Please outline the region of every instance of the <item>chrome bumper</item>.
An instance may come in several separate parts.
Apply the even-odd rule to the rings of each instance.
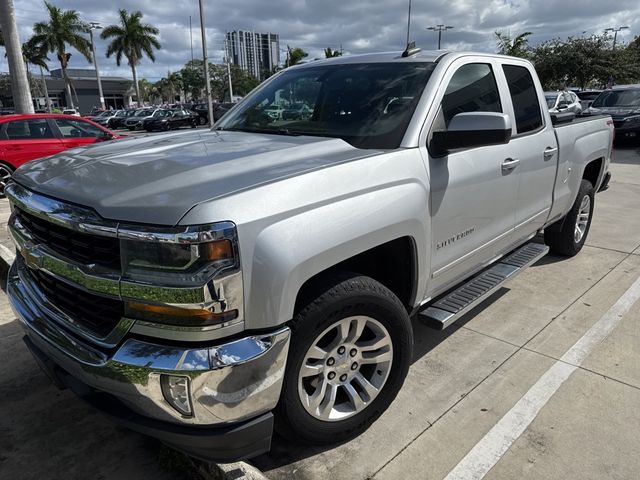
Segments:
[[[195,425],[217,425],[237,422],[257,416],[274,408],[279,398],[286,364],[290,333],[286,327],[270,333],[249,336],[218,345],[190,348],[156,344],[132,338],[127,339],[113,352],[97,349],[70,333],[50,318],[52,311],[42,308],[33,296],[23,270],[27,267],[21,262],[14,262],[8,274],[7,291],[12,307],[32,342],[50,358],[56,365],[81,382],[99,391],[113,395],[141,415],[178,424]],[[190,380],[190,393],[193,416],[183,416],[164,399],[160,383],[161,374],[186,375]]]

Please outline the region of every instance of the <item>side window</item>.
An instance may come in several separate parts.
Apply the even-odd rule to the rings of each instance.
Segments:
[[[505,74],[508,85],[514,109],[517,131],[518,134],[529,132],[540,128],[543,124],[541,111],[537,93],[532,76],[527,68],[513,65],[503,65],[503,70]]]
[[[104,135],[104,131],[95,126],[90,124],[90,123],[79,120],[74,120],[57,118],[55,121],[64,138],[100,137]]]
[[[6,128],[6,135],[9,140],[19,140],[46,139],[55,138],[55,137],[46,119],[40,119],[20,120],[9,122]]]
[[[491,66],[487,64],[468,64],[459,68],[450,80],[441,103],[444,120],[447,127],[452,117],[459,113],[481,111],[502,113],[502,109],[498,89]]]

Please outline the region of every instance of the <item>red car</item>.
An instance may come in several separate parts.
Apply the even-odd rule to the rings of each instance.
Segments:
[[[122,137],[101,126],[80,117],[60,114],[15,114],[0,116],[0,195],[4,195],[4,188],[13,171],[26,162],[55,154],[67,149],[83,146],[97,142],[115,139]]]

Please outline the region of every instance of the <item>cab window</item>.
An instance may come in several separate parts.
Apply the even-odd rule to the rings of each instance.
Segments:
[[[441,103],[445,123],[448,127],[450,121],[456,114],[468,112],[490,112],[503,113],[496,81],[491,66],[487,64],[476,63],[464,65],[455,72],[448,85]]]
[[[522,66],[510,65],[503,65],[503,70],[507,81],[514,110],[516,125],[518,134],[534,131],[542,127],[543,124],[541,111],[537,93],[533,79],[528,69]]]

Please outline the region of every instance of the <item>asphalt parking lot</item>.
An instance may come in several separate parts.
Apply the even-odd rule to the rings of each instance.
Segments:
[[[485,472],[488,479],[634,479],[640,470],[640,292],[640,148],[616,148],[610,169],[613,176],[609,190],[597,195],[595,215],[585,249],[571,260],[548,255],[446,331],[438,332],[414,322],[416,343],[414,360],[406,382],[394,404],[366,433],[352,441],[332,448],[309,448],[275,439],[271,453],[251,461],[270,479],[445,479],[480,478]],[[5,294],[0,296],[0,479],[158,479],[199,477],[192,466],[152,440],[114,426],[66,391],[58,391],[42,374],[21,341],[20,327],[10,311]],[[7,211],[5,199],[0,204],[0,217]]]

